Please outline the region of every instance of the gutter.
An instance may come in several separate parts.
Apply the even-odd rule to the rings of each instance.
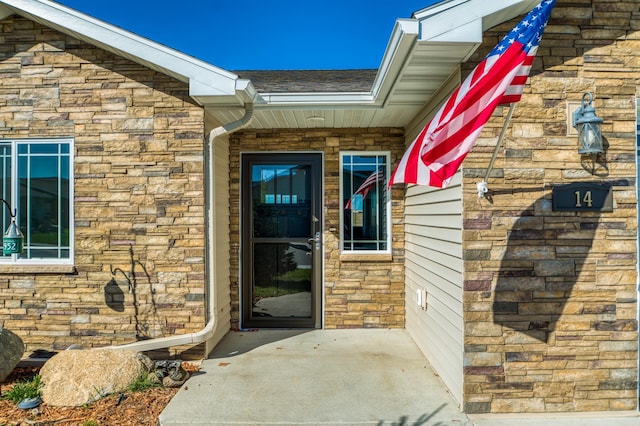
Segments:
[[[197,332],[183,335],[178,335],[145,340],[122,345],[110,346],[104,349],[126,349],[141,352],[167,348],[175,346],[198,344],[206,342],[214,336],[218,326],[217,309],[217,302],[214,289],[214,270],[213,261],[215,257],[215,242],[212,237],[213,227],[215,223],[215,213],[214,204],[215,200],[214,187],[214,170],[212,157],[214,144],[216,138],[232,133],[245,127],[251,122],[254,112],[253,103],[245,103],[245,115],[236,121],[217,127],[209,133],[207,146],[205,148],[209,158],[208,179],[209,186],[208,190],[207,223],[208,229],[206,279],[206,288],[209,294],[208,309],[208,321],[204,328]]]

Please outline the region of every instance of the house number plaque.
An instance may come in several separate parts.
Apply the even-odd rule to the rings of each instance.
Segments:
[[[553,211],[590,211],[609,212],[613,211],[613,200],[612,187],[609,185],[590,183],[575,183],[571,184],[563,185],[553,187],[552,191]]]

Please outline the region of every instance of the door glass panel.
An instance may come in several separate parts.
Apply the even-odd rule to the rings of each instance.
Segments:
[[[311,213],[310,182],[307,178],[310,174],[310,165],[252,165],[252,171],[253,237],[260,238],[288,238],[311,237]]]
[[[287,317],[310,318],[312,313],[311,291],[312,287],[312,244],[293,242],[279,242],[275,243],[254,243],[254,270],[252,312],[254,317]]]

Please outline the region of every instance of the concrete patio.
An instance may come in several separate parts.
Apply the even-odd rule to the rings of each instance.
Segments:
[[[203,424],[246,425],[313,425],[327,424],[336,425],[472,425],[454,400],[447,392],[407,332],[400,330],[315,330],[311,331],[273,330],[229,333],[203,364],[200,374],[193,376],[177,394],[159,418],[159,425]]]

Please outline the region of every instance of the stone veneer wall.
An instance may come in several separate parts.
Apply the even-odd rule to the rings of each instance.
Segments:
[[[324,310],[323,315],[325,328],[349,328],[384,327],[404,328],[404,232],[402,219],[403,205],[403,188],[394,188],[392,196],[392,241],[393,255],[391,260],[378,257],[341,258],[339,250],[339,152],[344,151],[390,151],[392,166],[397,163],[404,151],[404,132],[400,129],[331,129],[242,131],[231,135],[230,150],[231,256],[231,282],[232,326],[239,326],[239,288],[240,208],[240,152],[282,151],[324,152]]]
[[[628,410],[637,408],[638,353],[636,273],[637,249],[636,123],[635,100],[640,93],[638,79],[640,72],[640,2],[627,0],[558,1],[546,31],[525,94],[519,103],[489,182],[490,198],[479,199],[474,184],[482,179],[504,120],[500,108],[464,165],[464,313],[465,329],[464,408],[467,413],[495,413]],[[604,119],[603,133],[609,146],[605,156],[600,158],[595,175],[584,169],[590,163],[577,154],[577,136],[567,134],[567,101],[579,101],[586,90],[594,93],[597,114]],[[551,187],[574,182],[611,183],[614,191],[614,212],[552,212]],[[486,33],[484,45],[465,68],[468,72],[518,21],[514,20]]]
[[[27,352],[36,349],[59,350],[75,344],[92,347],[135,341],[137,335],[146,338],[199,331],[205,324],[204,297],[204,262],[205,250],[203,168],[204,110],[189,101],[187,85],[25,19],[9,18],[0,22],[0,138],[73,137],[75,145],[74,169],[75,173],[75,268],[64,274],[61,268],[34,267],[28,268],[0,266],[0,324],[20,335],[27,345]],[[110,308],[105,301],[105,287],[113,278],[124,294],[120,307]],[[133,294],[128,289],[128,283],[136,284],[137,316]]]

